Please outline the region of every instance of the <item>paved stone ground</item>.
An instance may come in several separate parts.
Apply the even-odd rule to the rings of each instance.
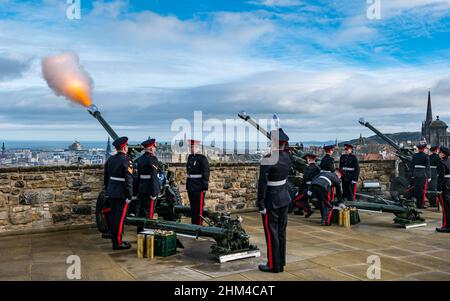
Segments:
[[[243,260],[222,264],[217,263],[209,253],[210,241],[181,238],[186,247],[183,251],[181,248],[175,256],[150,260],[136,258],[136,243],[130,251],[112,251],[109,241],[101,239],[96,229],[91,229],[40,234],[0,237],[0,280],[66,280],[67,256],[74,254],[81,258],[83,280],[254,280],[367,280],[366,273],[368,266],[366,260],[369,255],[379,255],[381,259],[381,280],[450,280],[450,235],[435,233],[434,228],[440,225],[441,215],[434,209],[426,209],[425,214],[428,223],[427,227],[407,230],[394,226],[392,222],[393,215],[385,214],[361,213],[362,223],[349,229],[337,226],[319,227],[317,214],[308,219],[298,216],[290,215],[288,227],[287,267],[285,272],[279,274],[263,273],[258,271],[257,264],[265,261],[265,245],[262,227],[258,213],[243,214],[245,230],[251,235],[251,241],[259,246],[262,252],[261,258]],[[132,242],[136,242],[135,228],[129,226],[125,237]]]

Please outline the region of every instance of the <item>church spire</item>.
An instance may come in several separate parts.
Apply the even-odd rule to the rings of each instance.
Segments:
[[[432,122],[433,118],[432,112],[431,101],[431,94],[429,90],[428,95],[428,102],[427,107],[426,122],[425,120],[426,125],[428,125]]]

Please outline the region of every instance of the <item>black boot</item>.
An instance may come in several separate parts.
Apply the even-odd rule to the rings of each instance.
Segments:
[[[436,228],[436,231],[440,233],[450,233],[450,228]]]
[[[314,212],[315,211],[311,209],[305,216],[305,218],[307,218],[311,216]]]
[[[277,273],[280,271],[271,269],[270,268],[267,264],[260,264],[258,267],[260,271],[264,272],[268,272]]]
[[[114,246],[113,244],[113,250],[122,250],[129,249],[131,248],[131,244],[128,242],[123,241],[121,245],[118,245]]]

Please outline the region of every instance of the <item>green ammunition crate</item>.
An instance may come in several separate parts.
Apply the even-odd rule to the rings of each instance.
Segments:
[[[356,208],[351,208],[350,213],[350,224],[353,225],[358,224],[360,221],[360,219],[358,211]]]
[[[333,209],[332,214],[331,220],[331,224],[339,225],[339,209]]]
[[[154,239],[154,255],[157,256],[165,257],[173,255],[176,253],[176,234],[174,233],[170,235],[163,235],[155,234]]]

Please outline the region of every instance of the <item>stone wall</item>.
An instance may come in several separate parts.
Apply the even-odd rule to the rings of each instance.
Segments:
[[[95,218],[95,200],[102,187],[103,171],[100,166],[80,167],[43,167],[21,168],[10,168],[0,169],[0,232],[31,229],[50,228],[57,226],[92,224]]]
[[[0,168],[0,233],[12,231],[43,229],[52,229],[77,225],[89,225],[95,223],[95,202],[98,194],[102,188],[103,166],[91,166],[81,167],[62,166],[58,167],[2,168]],[[225,210],[227,211],[253,209],[256,198],[257,188],[257,180],[259,168],[258,164],[228,163],[211,164],[210,188],[206,196],[206,207],[219,211]],[[378,180],[382,182],[384,189],[388,188],[388,183],[391,177],[395,176],[395,161],[366,161],[361,163],[361,180]],[[177,185],[182,195],[184,203],[188,205],[188,200],[185,185],[185,164],[172,164],[169,168],[174,171]]]

